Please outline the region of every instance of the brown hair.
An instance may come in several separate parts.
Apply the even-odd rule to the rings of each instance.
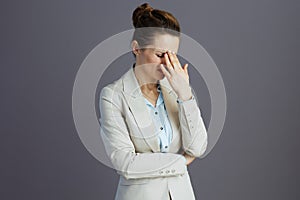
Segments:
[[[147,45],[150,44],[157,33],[165,34],[167,33],[176,36],[180,37],[180,27],[179,23],[175,17],[170,13],[166,11],[161,10],[152,8],[148,3],[144,3],[136,8],[133,13],[132,17],[133,25],[135,29],[132,40],[136,40],[139,44],[142,47]],[[154,27],[153,29],[143,28],[145,27]],[[155,29],[155,28],[159,28],[160,29]]]

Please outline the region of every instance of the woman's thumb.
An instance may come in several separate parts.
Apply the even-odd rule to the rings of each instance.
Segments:
[[[187,67],[188,69],[188,64],[185,64],[184,66],[184,70],[187,74],[188,72]]]

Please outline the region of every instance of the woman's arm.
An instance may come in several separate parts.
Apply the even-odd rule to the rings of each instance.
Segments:
[[[162,71],[166,77],[171,86],[177,95],[177,100],[179,104],[179,118],[182,135],[182,145],[185,152],[191,156],[200,157],[205,151],[207,147],[207,134],[205,126],[201,116],[200,110],[193,95],[189,82],[188,68],[188,64],[183,65],[182,67],[175,53],[169,51],[164,55],[166,64],[166,69],[164,66],[160,65]],[[181,98],[182,102],[179,101]]]
[[[106,151],[114,167],[118,173],[128,179],[145,178],[155,177],[176,176],[184,174],[187,171],[186,160],[183,155],[172,153],[136,153],[134,146],[130,138],[130,136],[124,116],[122,114],[119,94],[109,87],[104,87],[100,94],[100,109],[101,117],[100,121],[101,127],[101,134]]]
[[[183,149],[187,155],[191,156],[192,157],[200,157],[205,151],[207,147],[207,133],[206,128],[202,119],[200,110],[195,99],[193,94],[192,99],[184,101],[178,102],[179,108],[179,118],[182,135],[182,141]]]

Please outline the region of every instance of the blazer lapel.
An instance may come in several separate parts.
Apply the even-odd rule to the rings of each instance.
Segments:
[[[157,131],[151,117],[149,112],[148,111],[147,106],[145,103],[144,97],[141,91],[133,70],[132,66],[131,68],[125,75],[124,80],[123,78],[124,93],[125,99],[126,99],[133,116],[136,122],[137,126],[140,131],[139,133],[132,133],[132,136],[135,137],[143,138],[152,150],[154,152],[159,152],[160,150],[159,143],[157,135]]]

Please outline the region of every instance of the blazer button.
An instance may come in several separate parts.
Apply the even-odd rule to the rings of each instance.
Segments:
[[[159,174],[163,174],[163,171],[159,171]]]
[[[171,171],[168,170],[166,170],[166,174],[167,174]]]
[[[175,169],[172,169],[171,172],[174,173],[175,173]]]

